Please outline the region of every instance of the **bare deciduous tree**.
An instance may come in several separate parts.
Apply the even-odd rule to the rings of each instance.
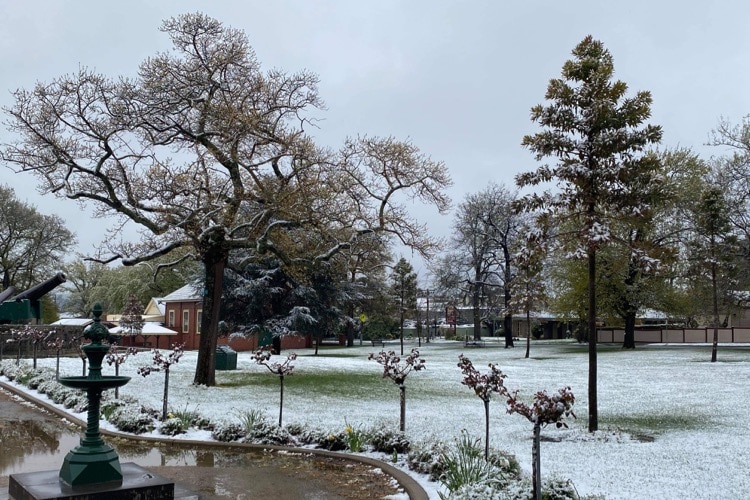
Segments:
[[[323,262],[351,244],[359,235],[377,232],[392,236],[426,256],[436,249],[436,242],[426,236],[425,227],[408,215],[402,203],[407,197],[434,205],[443,213],[450,204],[443,190],[451,182],[446,166],[420,153],[415,145],[392,138],[360,137],[348,139],[339,151],[316,146],[306,131],[314,120],[309,111],[322,108],[317,76],[306,71],[289,74],[279,70],[263,71],[244,33],[197,12],[166,20],[161,29],[172,39],[173,51],[157,54],[143,62],[135,79],[111,79],[85,69],[31,89],[15,91],[15,104],[7,110],[15,140],[2,148],[2,159],[22,170],[36,174],[45,192],[92,204],[96,215],[115,215],[142,228],[145,237],[141,245],[125,245],[111,250],[126,265],[134,265],[182,250],[178,260],[193,258],[203,263],[205,288],[199,352],[194,384],[215,385],[215,356],[223,275],[231,252],[239,248],[260,254],[273,253],[285,263],[297,259]],[[300,228],[318,235],[312,248],[307,238],[304,253],[296,254],[290,231]]]

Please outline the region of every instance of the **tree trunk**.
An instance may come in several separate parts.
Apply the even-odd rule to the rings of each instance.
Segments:
[[[116,360],[115,363],[115,376],[119,376],[119,364]],[[115,387],[115,399],[119,399],[119,387]],[[59,365],[59,360],[58,363]]]
[[[625,324],[624,335],[623,348],[628,349],[635,349],[634,333],[636,316],[636,311],[628,311],[625,315]]]
[[[279,420],[279,427],[282,427],[283,404],[284,400],[284,376],[280,374],[280,399]]]
[[[355,334],[355,330],[353,322],[352,323],[351,321],[347,323],[346,332],[347,347],[353,347],[354,345]]]
[[[167,418],[168,397],[169,383],[169,368],[165,368],[164,372],[165,374],[165,378],[163,398],[162,421],[165,421]]]
[[[485,461],[487,461],[489,457],[489,403],[490,403],[489,399],[485,399],[487,400],[483,400],[485,413]]]
[[[504,317],[505,349],[506,348],[514,347],[512,326],[512,313],[510,307],[512,297],[511,288],[512,273],[511,264],[511,257],[508,245],[504,243],[503,247],[504,265],[504,283],[503,287],[504,295],[504,303],[506,313]]]
[[[717,362],[718,337],[719,316],[718,303],[717,274],[716,265],[714,261],[711,266],[712,296],[713,329],[713,334],[712,349],[711,362]]]
[[[530,354],[530,347],[531,331],[530,312],[527,308],[526,314],[527,328],[527,336],[526,349],[525,358],[529,358]]]
[[[223,244],[219,243],[213,245],[203,256],[205,276],[201,330],[195,376],[192,384],[196,385],[215,386],[215,354],[218,336],[218,328],[223,284],[224,272],[228,259],[228,253]]]
[[[532,460],[532,467],[533,495],[534,500],[542,500],[541,472],[540,457],[540,425],[535,423],[533,431]]]
[[[400,431],[405,432],[406,405],[405,385],[401,384],[403,385],[399,385],[400,395]]]
[[[401,308],[400,321],[400,353],[402,357],[404,354],[404,330],[403,325],[404,321],[404,317],[403,304]]]
[[[514,347],[512,325],[512,315],[506,314],[504,318],[503,324],[505,341],[505,348],[510,348]]]
[[[477,341],[481,340],[481,326],[480,293],[481,292],[480,283],[481,276],[478,270],[477,270],[474,284],[473,282],[472,299],[473,331],[473,338]]]
[[[633,257],[629,260],[628,270],[628,274],[624,282],[626,290],[623,304],[625,327],[624,333],[623,348],[630,349],[634,349],[635,345],[634,334],[636,317],[639,304],[631,296],[639,280],[640,272],[637,259]],[[635,232],[634,241],[641,241],[643,238],[640,231]]]
[[[596,252],[593,248],[588,250],[588,299],[589,304],[588,313],[589,366],[588,387],[588,396],[589,400],[588,413],[589,418],[588,427],[589,432],[594,432],[598,430],[598,413],[597,390],[597,343],[596,320]]]

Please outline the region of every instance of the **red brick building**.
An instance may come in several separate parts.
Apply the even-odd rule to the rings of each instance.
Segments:
[[[177,332],[177,335],[170,338],[171,343],[185,343],[185,350],[198,350],[200,345],[200,326],[202,318],[202,289],[189,284],[158,300],[159,303],[164,305],[164,326]],[[226,337],[221,337],[217,340],[219,345],[228,345],[236,351],[245,351],[258,349],[259,343],[263,345],[272,343],[271,338],[259,338],[256,334],[247,338],[234,338],[230,340]],[[281,349],[299,349],[312,346],[311,336],[301,336],[289,335],[281,338]]]

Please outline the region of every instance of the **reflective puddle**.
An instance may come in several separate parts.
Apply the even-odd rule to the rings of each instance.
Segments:
[[[179,483],[200,495],[202,499],[247,499],[264,497],[290,499],[354,499],[381,498],[399,493],[390,477],[368,465],[333,458],[321,457],[309,454],[216,448],[195,450],[173,445],[154,446],[104,437],[105,441],[117,451],[121,463],[132,462]],[[0,499],[7,499],[8,476],[17,473],[59,469],[67,452],[78,445],[83,431],[16,399],[0,389]]]

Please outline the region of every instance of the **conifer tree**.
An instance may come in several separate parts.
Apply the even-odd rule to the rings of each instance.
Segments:
[[[141,334],[145,323],[141,314],[144,312],[144,307],[140,302],[137,296],[131,294],[128,298],[123,310],[120,321],[120,325],[122,328],[122,333],[125,335],[135,336]]]
[[[417,276],[413,269],[412,265],[405,260],[402,256],[395,266],[392,273],[392,292],[399,305],[400,311],[399,322],[401,355],[404,356],[404,334],[403,330],[404,318],[404,314],[408,311],[416,311]]]
[[[660,184],[657,173],[658,161],[654,155],[645,154],[647,148],[661,140],[662,132],[659,126],[642,124],[650,117],[651,95],[646,91],[637,92],[634,97],[626,97],[627,84],[614,78],[613,57],[601,42],[588,36],[573,49],[573,58],[563,65],[561,77],[550,80],[545,97],[547,104],[533,106],[530,118],[542,127],[542,131],[524,137],[522,142],[540,162],[550,159],[551,165],[544,164],[536,170],[518,175],[515,182],[522,188],[552,182],[556,183],[556,190],[526,195],[519,204],[524,210],[541,210],[543,222],[561,227],[573,227],[572,233],[557,233],[558,242],[565,245],[571,257],[586,258],[588,265],[588,311],[587,315],[589,350],[589,431],[598,430],[596,334],[596,256],[599,249],[611,242],[610,224],[614,221],[631,221],[635,224],[647,217],[650,207],[642,201],[646,192],[650,195]],[[653,266],[656,262],[643,253],[638,263],[646,268]]]

